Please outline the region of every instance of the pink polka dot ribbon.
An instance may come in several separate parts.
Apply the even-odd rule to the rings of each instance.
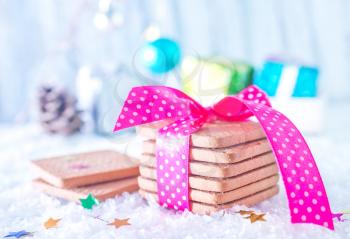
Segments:
[[[291,219],[293,223],[313,223],[333,230],[334,228],[329,202],[320,173],[310,150],[302,135],[292,122],[281,113],[273,109],[265,93],[253,85],[248,87],[236,96],[227,96],[211,107],[205,108],[197,102],[179,90],[163,86],[139,86],[131,90],[123,106],[115,126],[114,131],[138,125],[166,119],[172,122],[159,130],[156,142],[157,180],[159,204],[176,210],[190,210],[189,189],[188,183],[190,135],[200,129],[204,123],[216,119],[231,121],[245,120],[252,116],[256,117],[264,131],[278,162],[289,204]]]

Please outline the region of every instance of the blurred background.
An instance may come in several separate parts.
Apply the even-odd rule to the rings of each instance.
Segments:
[[[319,134],[331,127],[338,127],[340,119],[345,126],[349,115],[350,87],[350,2],[343,0],[292,1],[282,0],[222,0],[218,1],[182,0],[154,0],[150,1],[102,0],[51,1],[41,0],[24,1],[18,0],[0,0],[0,125],[15,126],[39,123],[44,132],[68,135],[78,132],[92,132],[103,135],[110,134],[121,104],[131,86],[151,84],[168,85],[182,89],[206,105],[225,95],[234,94],[250,84],[256,84],[270,95],[275,106],[294,120],[304,133]]]

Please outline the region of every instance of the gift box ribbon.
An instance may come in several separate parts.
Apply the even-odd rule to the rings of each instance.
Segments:
[[[312,154],[304,138],[292,122],[283,114],[272,108],[267,95],[257,87],[251,85],[236,96],[227,96],[210,107],[204,107],[181,91],[173,88],[162,86],[139,86],[131,90],[123,106],[115,126],[114,131],[134,126],[161,120],[171,120],[169,124],[159,129],[156,141],[157,181],[158,200],[160,205],[177,210],[191,210],[189,196],[189,157],[190,135],[200,129],[204,123],[216,120],[233,121],[247,120],[250,116],[255,116],[263,129],[276,157],[285,187],[289,205],[292,223],[311,223],[334,229],[331,210],[322,179]]]

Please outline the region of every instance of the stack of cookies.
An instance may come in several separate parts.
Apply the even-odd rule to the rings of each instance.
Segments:
[[[33,180],[33,185],[40,190],[50,195],[69,200],[78,202],[80,198],[84,198],[91,194],[99,200],[104,200],[115,196],[124,192],[130,192],[137,191],[138,187],[137,183],[138,167],[138,161],[127,156],[114,151],[97,151],[93,152],[49,158],[31,161],[36,170],[39,178]]]
[[[214,212],[223,209],[232,207],[234,205],[242,205],[251,206],[259,203],[277,194],[278,192],[278,170],[273,153],[263,131],[258,123],[249,121],[239,122],[228,122],[217,121],[205,124],[200,130],[191,135],[190,145],[189,180],[189,194],[191,210],[195,213],[201,214]],[[156,152],[156,137],[158,129],[168,124],[170,122],[164,121],[154,123],[140,126],[137,129],[138,135],[144,139],[143,144],[143,153],[141,157],[140,174],[138,181],[140,189],[139,192],[144,196],[157,198],[156,165],[155,150]]]

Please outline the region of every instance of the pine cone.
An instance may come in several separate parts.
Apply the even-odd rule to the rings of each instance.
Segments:
[[[69,135],[77,132],[81,130],[83,123],[81,117],[81,112],[77,108],[77,101],[75,97],[67,92],[65,89],[51,86],[44,86],[39,89],[39,104],[40,114],[39,119],[42,126],[47,132],[54,134],[58,134]]]

